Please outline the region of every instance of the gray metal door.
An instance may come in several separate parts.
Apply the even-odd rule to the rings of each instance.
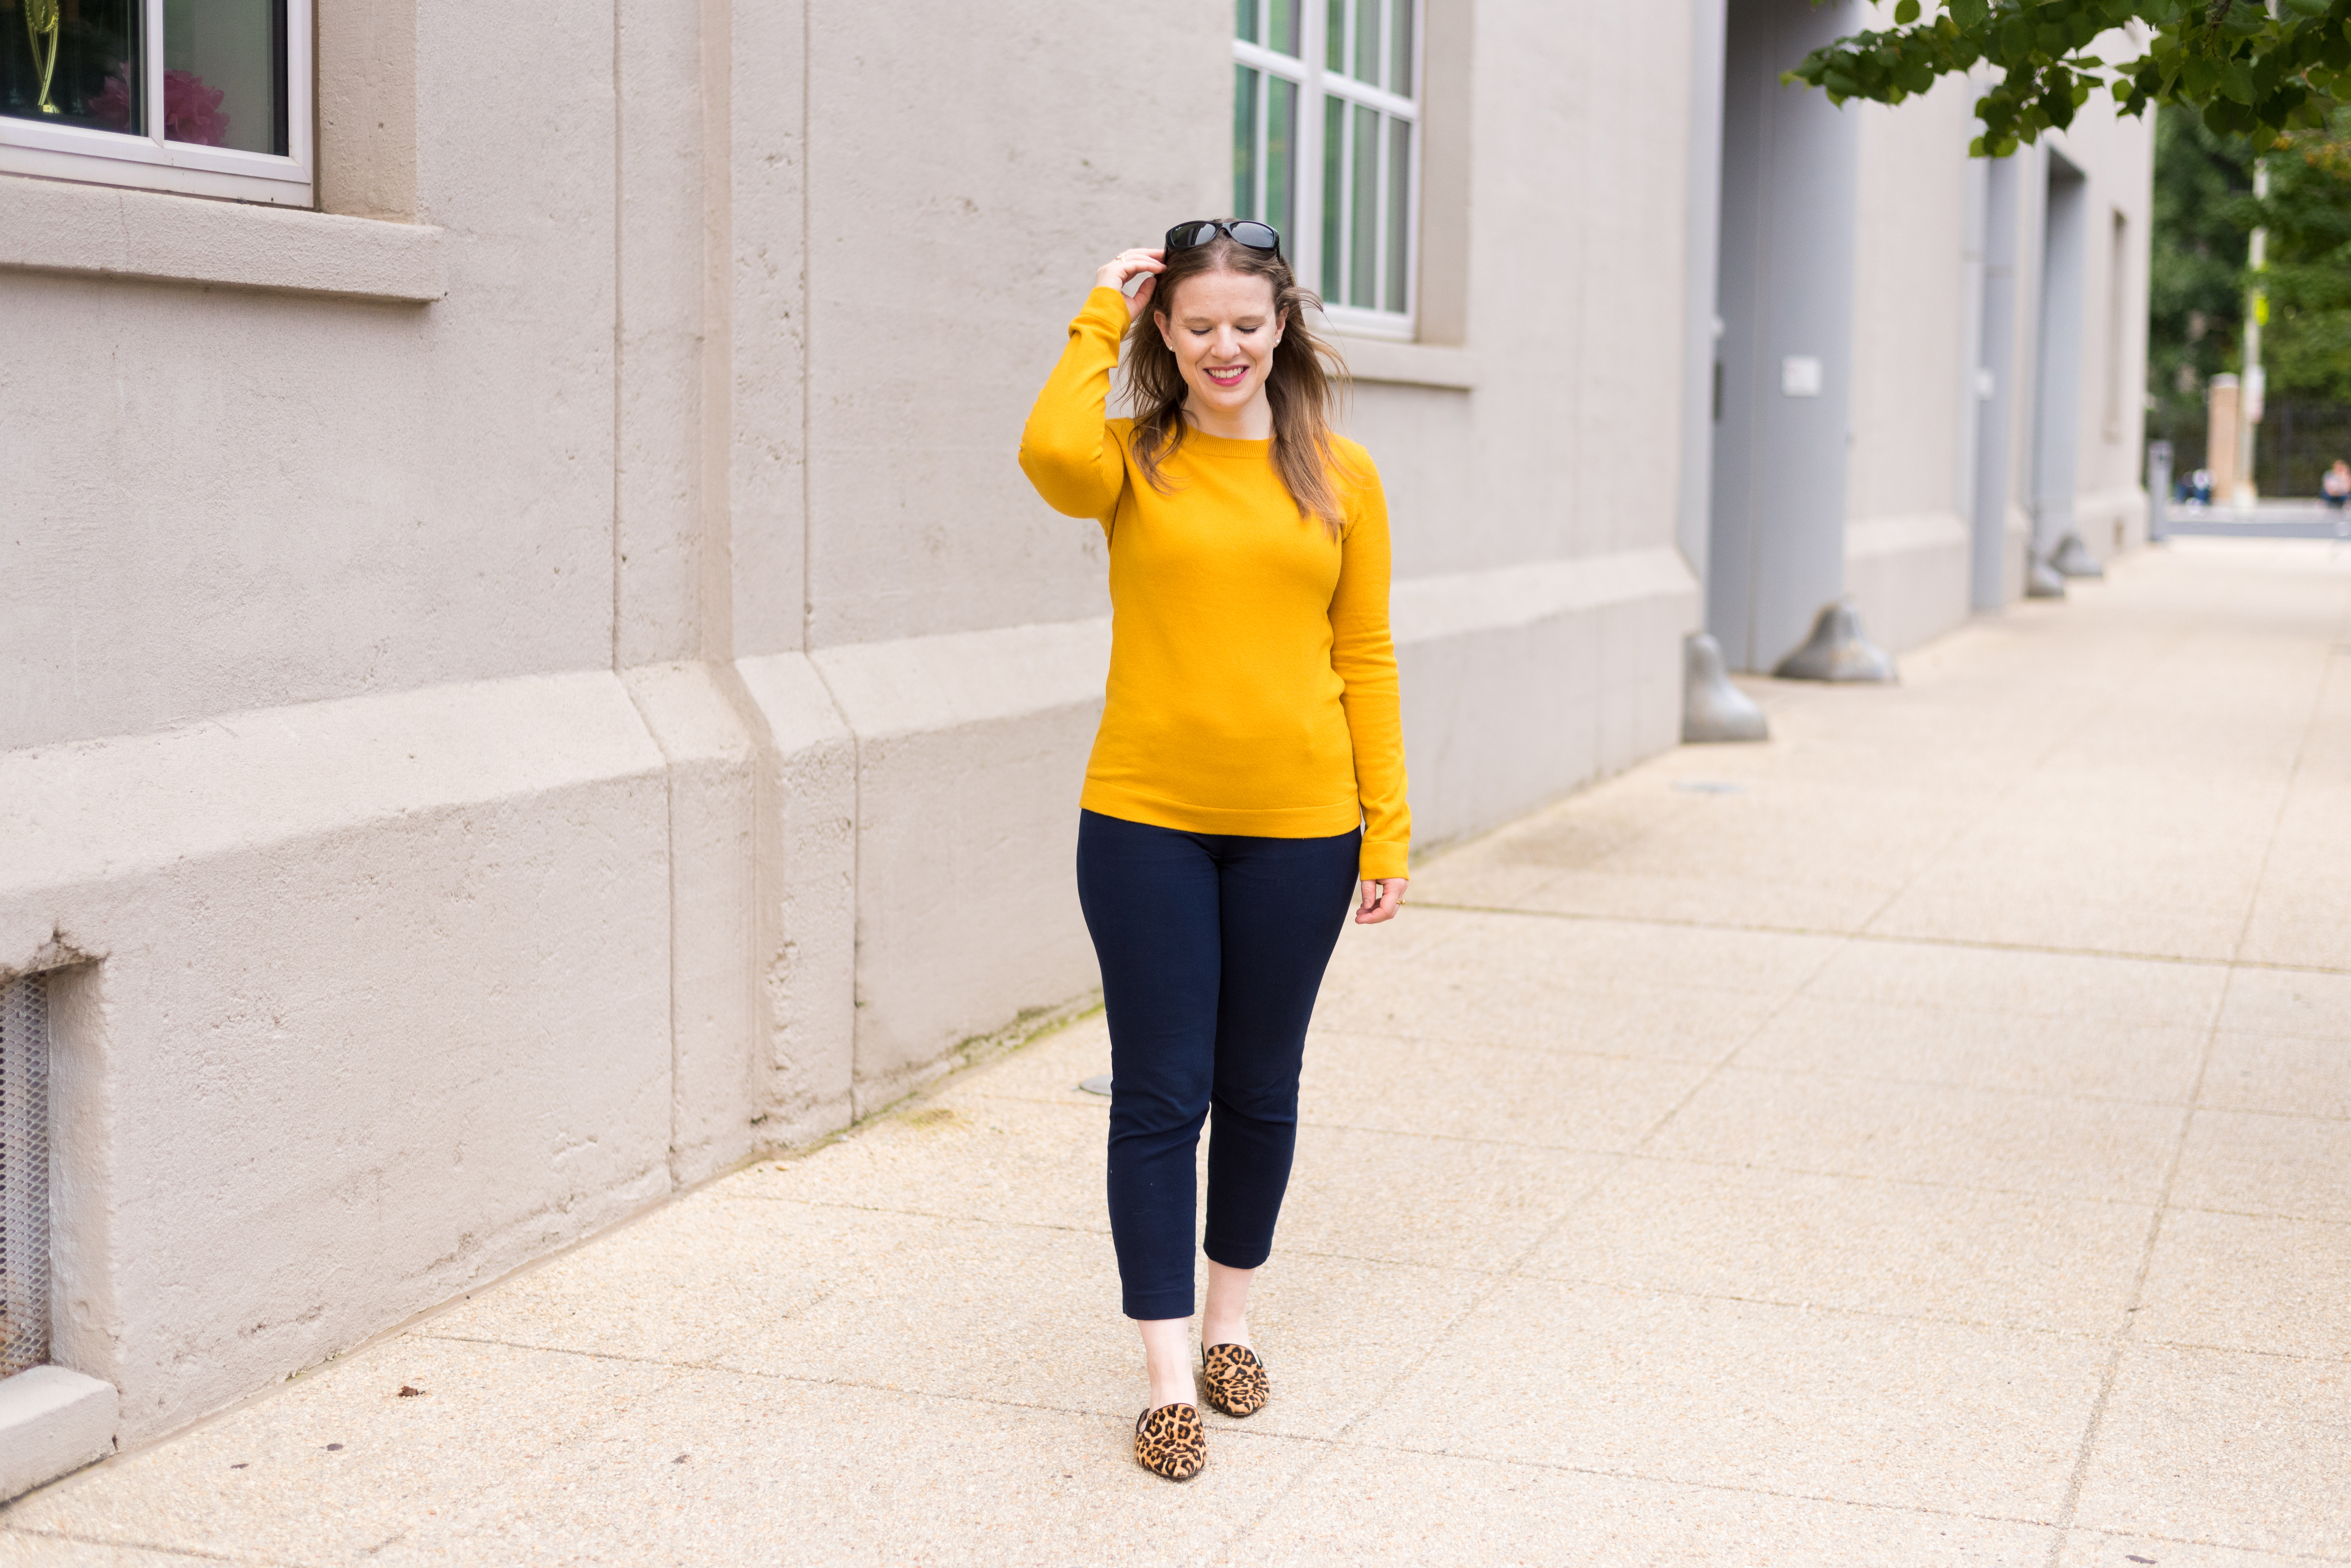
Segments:
[[[1728,18],[1718,297],[1722,327],[1709,507],[1707,622],[1734,668],[1767,670],[1802,640],[1815,613],[1843,594],[1859,131],[1858,110],[1834,109],[1821,91],[1778,81],[1809,49],[1865,26],[1867,16],[1853,0],[1731,0]]]

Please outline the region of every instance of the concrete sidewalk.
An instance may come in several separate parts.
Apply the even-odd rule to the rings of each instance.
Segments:
[[[2351,559],[2322,545],[2187,540],[1910,656],[1898,689],[1761,688],[1778,737],[1767,747],[1682,749],[1421,869],[1405,920],[1343,941],[1311,1046],[1297,1177],[1253,1320],[1276,1399],[1246,1424],[1213,1416],[1209,1469],[1184,1488],[1144,1475],[1126,1456],[1144,1388],[1134,1333],[1120,1319],[1100,1186],[1105,1103],[1072,1087],[1107,1062],[1099,1018],[1050,1036],[806,1157],[748,1169],[162,1445],[101,1464],[0,1512],[0,1564],[344,1563],[1230,1563],[2226,1565],[2351,1559]]]

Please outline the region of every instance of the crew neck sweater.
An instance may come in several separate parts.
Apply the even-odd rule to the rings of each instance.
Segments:
[[[1334,436],[1334,474],[1343,520],[1335,540],[1322,518],[1301,514],[1273,465],[1272,442],[1229,439],[1186,428],[1154,486],[1133,455],[1133,420],[1107,418],[1107,397],[1130,313],[1120,290],[1098,287],[1089,297],[1023,430],[1019,463],[1041,497],[1059,513],[1097,519],[1108,540],[1113,641],[1102,716],[1086,770],[1081,806],[1103,815],[1191,832],[1289,838],[1335,836],[1364,826],[1359,874],[1365,879],[1405,876],[1410,831],[1396,668],[1389,623],[1390,547],[1384,499],[1373,461],[1359,444]]]

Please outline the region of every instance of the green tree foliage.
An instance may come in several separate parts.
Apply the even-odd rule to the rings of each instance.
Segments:
[[[2274,16],[2263,0],[1896,0],[1891,29],[1863,32],[1813,52],[1787,78],[1823,88],[1835,102],[1856,99],[1892,104],[1928,90],[1941,75],[1986,70],[1989,85],[1975,107],[1983,130],[1974,145],[1978,153],[2002,156],[2052,127],[2064,128],[2096,89],[2109,93],[2126,113],[2139,115],[2151,104],[2176,104],[2197,111],[2210,131],[2246,136],[2264,148],[2290,131],[2325,128],[2340,95],[2351,99],[2351,0],[2277,0]],[[2112,60],[2091,52],[2095,44],[2117,53]]]
[[[2247,219],[2252,183],[2251,147],[2241,136],[2213,132],[2193,111],[2166,106],[2156,120],[2147,371],[2154,429],[2169,439],[2183,440],[2202,430],[2205,385],[2214,373],[2240,369],[2241,332],[2246,285]]]
[[[2249,194],[2232,202],[2230,214],[2241,229],[2260,225],[2267,232],[2267,267],[2252,282],[2264,297],[2268,314],[2262,355],[2271,395],[2351,404],[2351,111],[2338,111],[2325,129],[2295,132],[2264,157],[2269,194],[2256,203]]]

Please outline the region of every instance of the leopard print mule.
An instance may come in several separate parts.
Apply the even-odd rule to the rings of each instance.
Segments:
[[[1216,1408],[1231,1416],[1245,1417],[1263,1407],[1270,1400],[1270,1384],[1264,1365],[1250,1348],[1235,1343],[1203,1347],[1203,1381],[1207,1398]]]
[[[1205,1429],[1196,1407],[1188,1404],[1175,1403],[1146,1410],[1137,1419],[1134,1441],[1135,1460],[1145,1469],[1169,1480],[1186,1481],[1204,1467],[1206,1457]]]

